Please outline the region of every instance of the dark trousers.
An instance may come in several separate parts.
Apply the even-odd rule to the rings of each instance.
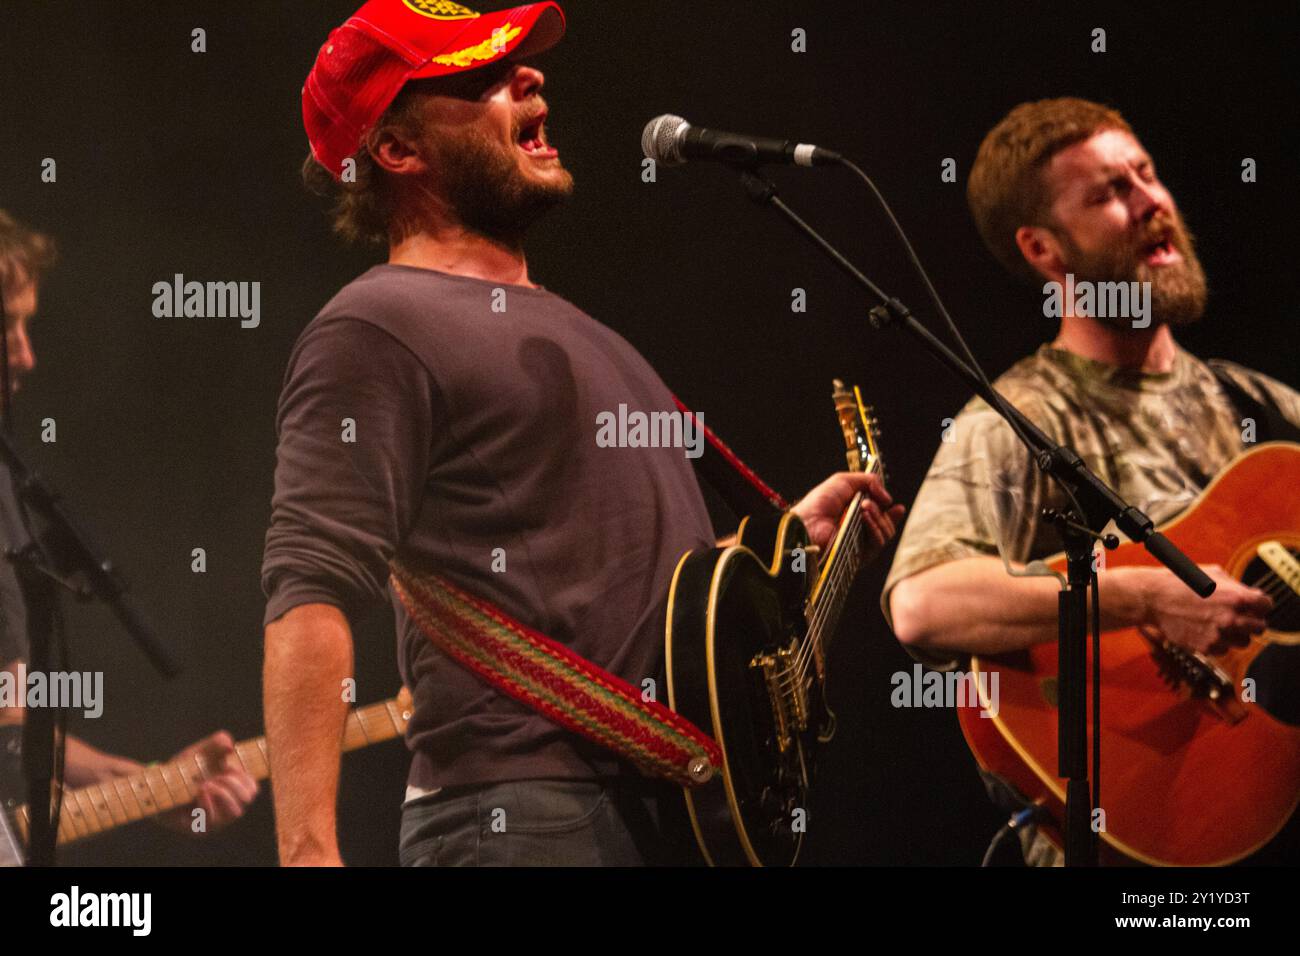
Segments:
[[[690,832],[680,788],[659,782],[621,779],[609,781],[533,780],[491,784],[479,788],[447,790],[407,803],[402,812],[399,858],[403,866],[608,866],[695,865],[701,862]]]

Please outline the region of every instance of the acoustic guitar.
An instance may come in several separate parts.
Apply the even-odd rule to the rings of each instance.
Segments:
[[[1220,865],[1240,860],[1266,845],[1288,821],[1300,801],[1300,725],[1296,712],[1300,671],[1300,445],[1267,442],[1239,457],[1206,488],[1189,509],[1159,530],[1200,565],[1219,564],[1236,579],[1269,592],[1274,602],[1265,633],[1217,657],[1185,650],[1142,628],[1103,632],[1101,639],[1101,800],[1105,829],[1100,831],[1103,862],[1185,866]],[[1047,810],[1054,823],[1044,829],[1059,845],[1064,809],[1064,783],[1057,775],[1057,645],[1047,642],[1018,655],[973,658],[971,668],[980,697],[959,707],[959,721],[979,765],[1004,777]],[[1105,554],[1098,578],[1104,607],[1107,569],[1158,564],[1139,544],[1127,543]],[[981,717],[997,675],[997,716]],[[1067,562],[1062,554],[1045,562],[1063,574]]]
[[[101,834],[126,824],[152,817],[193,802],[201,781],[219,768],[206,766],[201,756],[146,767],[140,772],[64,792],[57,837],[59,846]],[[404,687],[397,697],[350,711],[346,720],[341,749],[348,752],[393,739],[404,733],[412,713],[410,692]],[[0,809],[0,867],[21,866],[31,821],[27,806],[15,802]],[[233,756],[247,773],[257,781],[271,776],[265,736],[236,743]]]
[[[665,645],[670,707],[713,736],[723,754],[723,764],[710,782],[684,792],[696,840],[709,865],[793,865],[802,846],[818,747],[832,739],[835,719],[826,702],[826,649],[864,555],[860,492],[850,502],[824,557],[811,544],[801,520],[791,512],[752,515],[742,521],[735,546],[687,552],[677,566],[670,588]],[[836,380],[834,400],[846,443],[849,470],[883,474],[875,421],[856,388],[851,392]]]

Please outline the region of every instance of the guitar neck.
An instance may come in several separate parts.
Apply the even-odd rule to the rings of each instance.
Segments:
[[[115,778],[85,787],[65,791],[58,832],[58,844],[63,845],[190,804],[195,800],[199,788],[211,770],[199,754],[190,758],[152,765],[133,775]],[[342,751],[352,751],[393,739],[404,733],[411,714],[409,700],[403,696],[352,710],[346,719],[342,743]],[[254,780],[266,779],[270,774],[266,737],[262,736],[236,743],[233,756]],[[26,805],[14,809],[13,820],[20,839],[25,846],[29,834],[30,816]]]
[[[841,521],[806,607],[809,626],[808,637],[824,649],[835,632],[852,585],[862,565],[864,551],[863,540],[864,530],[861,515],[861,503],[863,496],[860,492],[852,500]]]
[[[808,638],[816,648],[819,661],[839,622],[847,596],[863,562],[864,548],[861,509],[864,493],[855,494],[842,517],[805,608],[808,621]],[[883,464],[877,445],[876,421],[863,401],[860,389],[855,386],[850,390],[836,378],[832,395],[846,447],[846,462],[849,470],[884,476]]]

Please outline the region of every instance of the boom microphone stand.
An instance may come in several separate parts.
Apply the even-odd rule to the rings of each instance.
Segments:
[[[900,324],[922,346],[1000,414],[1026,446],[1037,466],[1061,486],[1076,508],[1053,522],[1064,538],[1068,560],[1068,586],[1059,595],[1059,775],[1066,779],[1065,857],[1067,865],[1096,865],[1097,847],[1091,825],[1087,751],[1087,681],[1086,652],[1089,584],[1093,584],[1092,543],[1112,518],[1129,539],[1140,544],[1203,599],[1216,589],[1213,580],[1156,529],[1148,516],[1128,503],[1090,471],[1076,452],[1051,440],[968,364],[916,320],[906,305],[885,293],[780,199],[773,184],[755,173],[755,163],[735,164],[750,199],[760,205],[770,206],[880,303],[868,311],[871,326],[878,330]],[[1099,614],[1094,614],[1094,627],[1098,626]],[[1094,585],[1094,610],[1098,609]]]

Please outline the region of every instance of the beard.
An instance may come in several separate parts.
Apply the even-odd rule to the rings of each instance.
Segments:
[[[1058,234],[1067,255],[1066,272],[1074,273],[1076,281],[1105,282],[1149,282],[1151,293],[1151,318],[1155,325],[1183,326],[1193,324],[1203,316],[1208,293],[1204,271],[1195,252],[1195,239],[1175,209],[1170,214],[1153,217],[1138,236],[1129,243],[1120,244],[1092,253],[1085,253],[1063,232]],[[1181,261],[1153,267],[1142,260],[1144,251],[1167,236],[1169,244],[1181,255]],[[1121,331],[1131,331],[1131,320],[1124,317],[1096,317],[1101,321]]]
[[[440,191],[466,228],[511,247],[520,246],[527,229],[549,210],[569,197],[573,190],[573,176],[561,168],[562,176],[546,183],[531,179],[520,168],[515,146],[505,144],[480,130],[474,130],[453,138],[443,137],[426,139],[429,161],[440,181]]]

